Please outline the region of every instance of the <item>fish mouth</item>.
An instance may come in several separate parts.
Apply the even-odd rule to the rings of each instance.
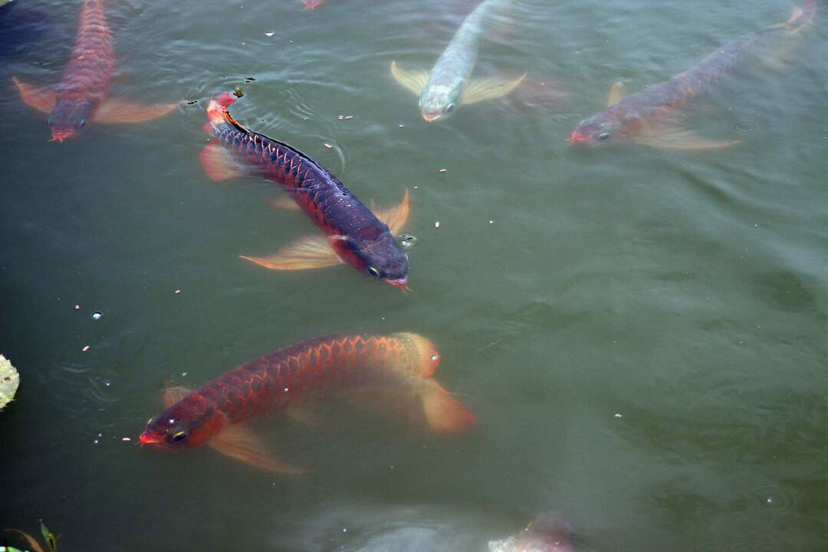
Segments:
[[[142,445],[155,445],[163,443],[162,439],[149,433],[145,430],[139,437],[139,443]]]
[[[576,131],[573,131],[567,141],[570,143],[574,143],[583,142],[588,140],[588,137]]]
[[[52,128],[52,137],[51,141],[55,141],[62,142],[68,138],[75,134],[74,129]]]
[[[423,119],[427,122],[433,122],[437,120],[441,117],[441,114],[436,114],[422,113],[422,115]]]
[[[388,279],[384,280],[384,281],[397,288],[401,290],[405,293],[411,291],[410,287],[407,284],[407,276],[402,278],[396,279]]]

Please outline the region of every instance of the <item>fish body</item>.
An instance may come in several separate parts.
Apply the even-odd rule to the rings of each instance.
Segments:
[[[344,262],[364,273],[406,290],[409,261],[391,232],[401,228],[408,214],[407,192],[402,205],[385,213],[383,222],[336,178],[320,165],[292,147],[247,129],[231,118],[226,109],[237,99],[231,94],[226,93],[210,102],[208,109],[209,131],[217,141],[209,144],[202,154],[202,161],[210,177],[219,180],[230,174],[226,170],[229,161],[238,162],[255,173],[281,185],[295,202],[326,235],[325,239],[307,238],[266,258],[243,257],[266,267],[279,270],[315,268]],[[231,160],[224,157],[224,152],[229,152]]]
[[[369,390],[377,396],[402,390],[420,400],[427,421],[433,432],[448,433],[458,431],[474,423],[474,417],[431,378],[439,360],[439,354],[429,340],[415,334],[399,333],[386,336],[356,335],[333,335],[306,340],[273,352],[239,366],[188,393],[179,388],[169,390],[165,399],[166,410],[150,420],[139,441],[163,450],[175,450],[209,444],[224,453],[265,469],[295,473],[301,471],[269,457],[260,445],[240,428],[241,423],[256,415],[299,407],[309,398],[325,398],[335,392]]]
[[[816,8],[814,0],[807,0],[803,8],[796,8],[792,17],[787,23],[769,27],[730,41],[689,69],[667,80],[650,86],[639,92],[625,97],[622,83],[616,83],[611,90],[607,108],[595,115],[580,122],[569,138],[570,143],[605,144],[619,141],[632,140],[650,145],[686,149],[699,149],[727,146],[737,142],[720,142],[701,139],[688,132],[679,130],[670,119],[675,112],[697,97],[707,92],[717,84],[721,77],[740,65],[746,54],[768,37],[774,35],[797,33],[812,22]]]
[[[125,122],[137,122],[157,118],[175,108],[179,103],[151,106],[144,106],[108,98],[111,78],[115,65],[115,60],[112,35],[106,21],[103,0],[85,0],[81,10],[78,32],[69,62],[58,85],[54,87],[37,88],[25,83],[16,77],[12,77],[24,101],[32,107],[49,114],[49,123],[53,141],[62,141],[76,134],[91,120],[114,123]]]
[[[419,105],[423,118],[428,122],[444,119],[453,114],[458,105],[504,96],[517,86],[526,75],[514,80],[486,79],[471,82],[471,76],[477,60],[479,40],[485,30],[487,20],[515,0],[484,0],[468,15],[436,62],[430,73],[403,70],[392,62],[392,74],[398,82],[419,96]]]
[[[516,537],[516,541],[511,552],[572,552],[572,530],[569,524],[559,513],[546,513],[540,515],[534,520]]]

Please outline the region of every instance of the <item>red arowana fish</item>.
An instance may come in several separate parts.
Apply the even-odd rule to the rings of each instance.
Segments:
[[[306,9],[314,9],[319,6],[325,1],[323,0],[302,0],[303,3]]]
[[[242,257],[265,267],[276,270],[291,270],[326,267],[345,262],[360,271],[406,291],[409,260],[393,236],[403,228],[409,210],[407,190],[401,205],[376,215],[357,198],[336,178],[321,166],[302,153],[287,145],[247,129],[233,119],[226,110],[237,98],[226,92],[211,102],[206,110],[210,121],[205,128],[215,139],[204,148],[201,159],[208,176],[215,181],[237,176],[240,172],[232,166],[236,161],[257,174],[282,185],[295,202],[327,236],[309,237],[281,249],[267,258]]]
[[[420,400],[427,423],[433,432],[445,434],[462,430],[475,422],[475,418],[455,399],[431,378],[439,360],[439,354],[429,340],[411,333],[397,333],[386,336],[354,335],[335,335],[309,339],[278,350],[243,364],[216,378],[191,392],[182,388],[169,389],[165,394],[165,411],[151,419],[139,439],[140,443],[171,451],[207,444],[227,455],[267,470],[288,473],[300,473],[304,471],[272,458],[258,440],[241,423],[253,416],[269,411],[291,412],[309,398],[325,398],[337,392],[369,391],[377,400],[389,395],[399,398],[399,393]]]
[[[59,84],[55,87],[36,88],[15,77],[13,79],[25,103],[38,110],[50,114],[49,123],[54,140],[61,141],[77,133],[90,121],[109,123],[132,123],[154,119],[168,113],[180,103],[146,106],[107,97],[115,64],[112,37],[105,18],[103,0],[86,0],[82,7],[78,32],[69,63]]]
[[[605,144],[618,141],[631,140],[648,145],[682,149],[702,149],[729,146],[739,141],[712,141],[701,138],[680,128],[669,119],[675,111],[712,87],[722,75],[733,69],[742,59],[746,53],[769,37],[794,36],[812,23],[816,9],[815,0],[806,0],[802,7],[796,7],[791,18],[785,23],[765,28],[727,43],[685,72],[626,97],[622,83],[616,83],[610,91],[607,109],[583,121],[574,129],[569,139],[571,143]]]

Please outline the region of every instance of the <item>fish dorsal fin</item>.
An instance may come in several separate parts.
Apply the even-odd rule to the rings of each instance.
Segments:
[[[410,209],[409,206],[409,194],[407,188],[404,197],[401,203],[397,206],[386,209],[379,209],[374,206],[372,201],[372,210],[377,218],[382,222],[388,226],[392,234],[396,235],[402,230],[408,218]]]
[[[507,95],[525,79],[526,73],[514,80],[509,80],[498,78],[490,78],[476,79],[471,81],[464,90],[461,99],[461,104],[469,104],[491,99],[499,98]]]
[[[112,98],[106,98],[101,104],[94,118],[95,122],[108,123],[136,123],[150,120],[158,118],[168,113],[180,105],[180,102],[147,106],[134,102]]]
[[[56,103],[56,95],[53,87],[35,87],[24,82],[14,76],[11,78],[18,89],[22,99],[28,105],[44,113],[50,114]]]
[[[332,248],[329,240],[322,236],[310,236],[298,240],[292,244],[277,250],[274,254],[267,257],[256,257],[240,256],[242,258],[250,261],[272,270],[299,270],[330,267],[343,262]]]
[[[726,147],[739,143],[739,140],[729,141],[723,141],[709,140],[701,137],[691,131],[682,129],[674,123],[670,122],[645,127],[635,141],[642,144],[657,147],[674,149],[693,150],[698,150],[719,148]]]
[[[175,386],[177,387],[165,388],[162,399],[165,409],[169,408],[193,392],[191,389],[181,386]]]
[[[607,103],[607,107],[611,106],[615,104],[622,99],[627,95],[624,83],[619,81],[612,85],[609,91]]]
[[[39,543],[34,537],[23,531],[18,529],[12,528],[8,528],[4,531],[17,533],[23,537],[23,538],[31,548],[33,552],[45,552]],[[12,550],[11,548],[7,548],[7,550]]]
[[[477,420],[464,406],[433,380],[427,380],[423,388],[422,395],[423,409],[429,426],[432,432],[440,434],[448,434],[460,431],[474,424]]]
[[[424,70],[405,70],[398,67],[395,61],[392,61],[391,68],[392,75],[397,82],[417,96],[420,96],[428,81],[430,75]]]
[[[256,467],[275,472],[291,474],[305,474],[307,470],[295,467],[275,458],[269,453],[256,435],[243,425],[226,425],[223,430],[209,441],[209,445],[221,453]]]
[[[217,140],[211,140],[202,150],[200,154],[200,160],[205,172],[210,179],[214,181],[222,181],[241,177],[245,175],[244,169],[234,159],[228,150],[220,145]]]
[[[296,211],[297,210],[301,210],[298,204],[286,193],[282,193],[266,202],[273,207],[279,209]]]

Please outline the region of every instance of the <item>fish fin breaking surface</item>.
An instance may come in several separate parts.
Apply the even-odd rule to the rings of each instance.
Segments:
[[[129,101],[111,98],[107,98],[102,103],[94,119],[95,121],[105,123],[136,123],[156,119],[168,113],[180,105],[179,102],[168,104],[150,105],[152,106],[144,105]]]
[[[425,70],[405,70],[398,67],[395,61],[392,61],[391,68],[391,72],[396,81],[401,85],[416,95],[419,96],[426,85],[428,81],[429,75]]]
[[[258,437],[253,434],[250,430],[242,425],[237,424],[227,427],[210,441],[209,445],[223,454],[262,469],[280,473],[295,474],[308,473],[305,469],[295,467],[273,457],[266,449]]]
[[[176,403],[180,401],[191,393],[191,389],[181,386],[177,386],[165,389],[162,397],[164,408],[169,408]]]
[[[377,218],[388,226],[392,234],[397,234],[403,229],[404,225],[408,218],[410,210],[409,203],[409,194],[407,188],[404,197],[400,205],[384,210],[376,209],[372,204],[372,208]]]
[[[526,74],[523,75],[513,80],[509,80],[497,78],[487,78],[472,80],[465,89],[461,97],[461,103],[465,105],[481,101],[503,97],[507,95],[525,79]]]
[[[28,84],[13,76],[12,79],[18,89],[22,99],[28,105],[44,113],[50,114],[56,103],[56,95],[53,87],[36,87]]]
[[[476,422],[476,418],[458,401],[435,381],[429,380],[425,384],[422,394],[423,407],[428,424],[432,432],[440,434],[448,434],[463,430]]]
[[[622,99],[627,95],[625,87],[623,83],[619,81],[614,84],[610,89],[608,96],[607,107],[611,106],[615,104]]]
[[[321,268],[337,265],[343,263],[331,247],[329,241],[324,236],[303,238],[292,244],[281,248],[272,255],[267,257],[254,257],[242,256],[240,257],[272,270],[299,270]]]
[[[215,140],[211,140],[202,150],[200,154],[200,160],[208,178],[214,181],[223,181],[244,176],[244,172],[236,162],[231,154]]]

